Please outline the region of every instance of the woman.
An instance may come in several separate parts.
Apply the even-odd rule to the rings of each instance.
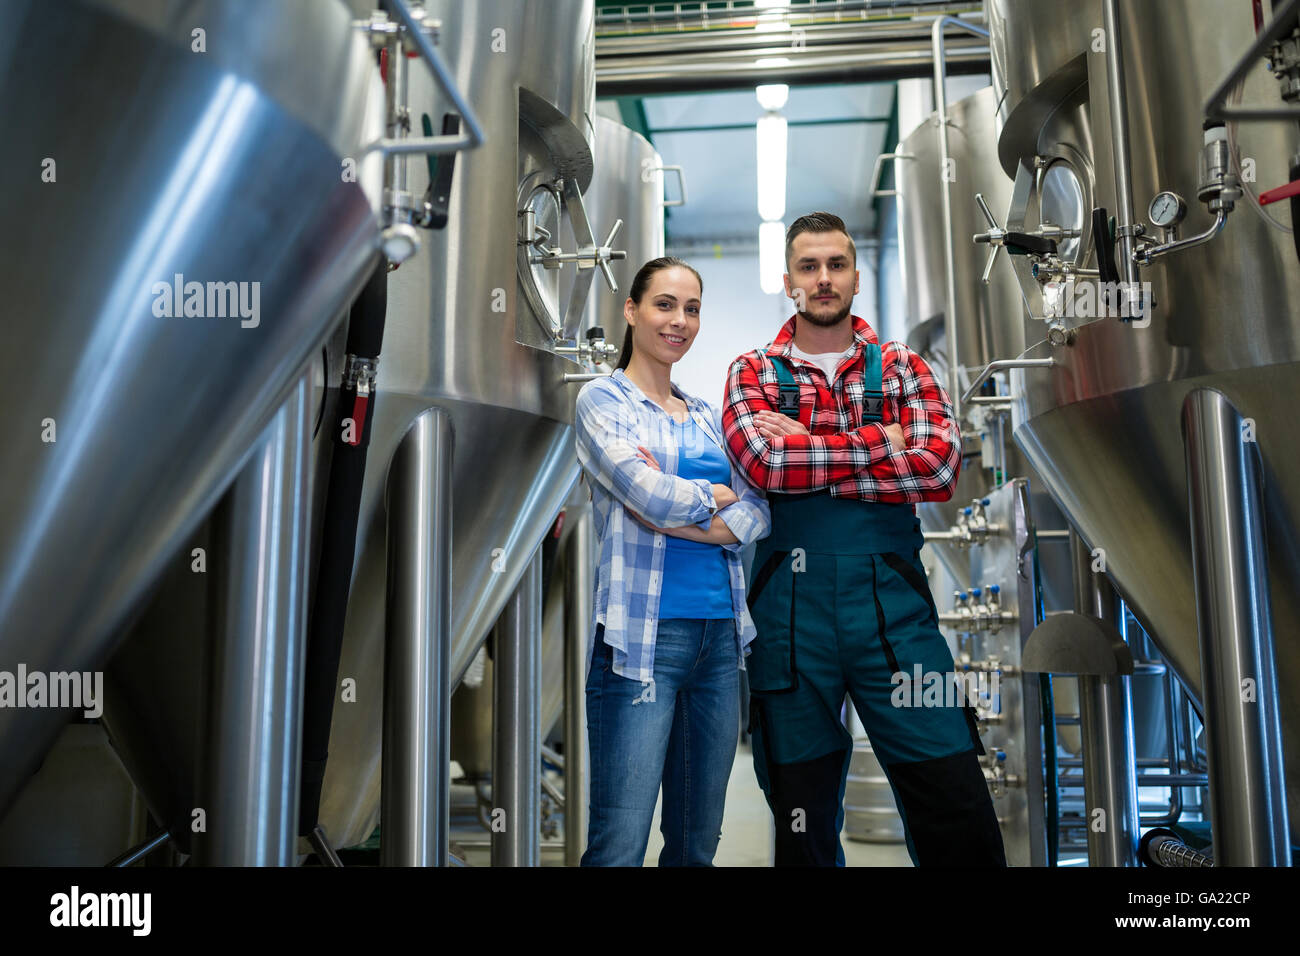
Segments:
[[[663,785],[661,865],[711,865],[720,834],[726,788],[739,734],[739,676],[746,646],[756,634],[745,603],[740,549],[768,533],[771,518],[763,495],[732,467],[724,452],[720,413],[670,383],[671,366],[686,353],[698,332],[702,283],[697,271],[678,258],[664,257],[647,262],[635,276],[623,310],[629,326],[616,372],[586,384],[577,398],[577,454],[591,484],[600,558],[595,601],[595,634],[586,689],[591,768],[591,800],[588,843],[582,865],[642,865],[658,793]]]

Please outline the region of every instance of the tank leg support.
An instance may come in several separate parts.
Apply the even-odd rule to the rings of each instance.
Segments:
[[[539,860],[540,826],[540,650],[542,607],[542,572],[540,547],[528,560],[527,568],[498,621],[495,638],[494,692],[491,862],[493,866],[538,866]]]
[[[200,767],[199,806],[204,812],[204,829],[193,836],[195,863],[207,866],[287,866],[295,863],[299,804],[301,708],[305,642],[309,556],[310,449],[312,426],[309,377],[303,377],[268,427],[258,447],[218,507],[217,533],[223,540],[214,568],[219,577],[219,623],[211,653],[207,703],[205,711],[206,760]]]
[[[1131,705],[1130,678],[1125,674],[1114,673],[1105,675],[1083,674],[1078,675],[1089,866],[1101,867],[1136,866],[1139,824]],[[1125,609],[1107,578],[1091,570],[1092,555],[1077,534],[1072,532],[1076,611],[1113,623],[1121,635],[1125,634]]]
[[[381,829],[381,863],[386,866],[448,866],[450,799],[451,600],[451,546],[452,431],[449,415],[434,407],[417,418],[395,455],[390,475],[388,519],[388,593],[384,688]]]
[[[1262,468],[1259,449],[1242,416],[1222,392],[1202,387],[1188,393],[1182,411],[1200,653],[1215,864],[1222,866],[1290,866],[1290,854],[1264,523]]]

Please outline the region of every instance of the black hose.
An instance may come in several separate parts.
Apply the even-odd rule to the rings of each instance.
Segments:
[[[1289,198],[1292,224],[1292,236],[1298,260],[1300,260],[1300,195],[1294,195]],[[1300,180],[1300,156],[1294,158],[1289,172],[1291,183]]]
[[[359,407],[357,381],[345,369],[344,384],[340,387],[323,527],[320,562],[309,616],[304,684],[301,794],[299,835],[308,836],[318,823],[321,789],[324,776],[355,551],[361,496],[375,403],[372,383],[363,387],[364,413]],[[351,307],[347,342],[348,368],[356,368],[356,359],[367,360],[372,367],[382,347],[387,303],[387,260],[381,257],[370,279]],[[344,433],[346,420],[364,414],[364,422],[354,422],[350,435]]]

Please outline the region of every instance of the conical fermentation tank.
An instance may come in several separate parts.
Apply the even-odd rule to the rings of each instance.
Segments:
[[[1055,366],[1017,372],[1016,439],[1090,549],[1104,553],[1105,572],[1194,696],[1202,694],[1184,446],[1180,426],[1184,397],[1201,385],[1218,390],[1251,422],[1264,473],[1264,513],[1282,734],[1293,833],[1300,813],[1300,655],[1295,635],[1300,613],[1300,455],[1290,397],[1300,392],[1300,272],[1287,220],[1245,196],[1239,198],[1221,233],[1209,241],[1162,256],[1140,269],[1140,281],[1149,282],[1150,322],[1093,317],[1080,297],[1053,319],[1030,318],[1028,359],[1051,358]],[[1062,262],[1075,268],[1097,267],[1091,211],[1117,212],[1111,116],[1106,83],[1103,4],[1094,0],[1055,6],[1051,17],[1026,0],[988,0],[994,73],[1001,104],[998,152],[1005,172],[1016,179],[1005,228],[1034,231],[1046,224],[1079,233],[1059,248]],[[1251,7],[1205,0],[1152,0],[1117,4],[1124,79],[1133,213],[1149,235],[1160,238],[1147,206],[1163,190],[1185,197],[1184,237],[1207,231],[1214,218],[1197,198],[1205,102],[1256,38]],[[1298,151],[1294,123],[1229,121],[1225,133],[1234,166],[1250,193],[1289,181],[1288,160]],[[1280,106],[1278,83],[1270,73],[1255,67],[1235,95],[1244,103]],[[1051,310],[1024,259],[1015,263],[1035,317]],[[1055,323],[1062,345],[1039,341]]]
[[[450,415],[452,434],[452,681],[458,683],[507,602],[578,477],[571,418],[579,384],[564,376],[590,370],[579,349],[588,301],[573,301],[573,285],[599,281],[596,255],[579,264],[560,258],[591,246],[578,200],[592,183],[594,94],[593,13],[590,0],[558,0],[543,5],[491,0],[472,4],[431,2],[425,8],[442,23],[439,44],[449,69],[479,116],[489,148],[457,158],[446,229],[428,235],[419,253],[389,275],[388,323],[377,383],[377,398],[340,675],[353,678],[367,705],[335,707],[320,819],[335,845],[348,846],[368,838],[379,817],[386,571],[386,482],[392,457],[415,419],[432,407]],[[413,68],[408,75],[412,126],[439,129],[450,106],[426,72]],[[589,221],[598,243],[607,237],[613,217]],[[416,163],[408,187],[418,196],[429,180]]]
[[[948,106],[949,166],[959,355],[956,360],[961,369],[978,371],[994,359],[1019,355],[1026,345],[1023,301],[1014,277],[1008,270],[994,269],[987,284],[982,280],[987,250],[970,242],[970,235],[986,227],[975,198],[979,194],[992,209],[1005,209],[1012,188],[997,159],[995,118],[996,96],[990,86]],[[905,295],[907,344],[924,357],[945,384],[951,357],[945,334],[946,286],[945,248],[949,240],[942,209],[943,168],[936,113],[900,141],[894,165],[897,186],[899,253]],[[947,502],[925,502],[916,507],[925,532],[945,532],[953,528],[962,509],[1011,477],[1027,475],[1028,467],[1011,440],[1009,421],[999,428],[998,416],[971,405],[964,412],[978,417],[980,427],[963,426],[964,461],[954,494]],[[928,542],[951,572],[963,581],[968,572],[968,552],[950,540],[934,539]],[[1001,447],[1004,458],[1000,480],[991,469]],[[1035,512],[1046,505],[1035,501]]]
[[[382,97],[369,44],[355,32],[345,4],[315,0],[199,0],[184,4],[75,0],[53,4],[14,0],[4,5],[6,28],[0,40],[0,94],[7,140],[0,162],[3,218],[9,234],[0,263],[6,298],[4,345],[13,357],[9,413],[17,426],[0,455],[0,671],[90,671],[102,668],[125,625],[179,551],[232,479],[377,258],[381,163],[364,157],[364,145],[382,136]],[[0,812],[24,783],[70,711],[0,708]],[[340,175],[348,158],[356,175]]]
[[[612,292],[602,281],[592,286],[582,330],[599,328],[616,356],[627,328],[623,309],[635,274],[641,265],[664,254],[664,207],[662,159],[648,140],[629,128],[603,116],[594,117],[594,175],[583,201],[590,220],[607,230],[616,220],[624,221],[616,242],[627,257],[610,263],[617,290]],[[471,687],[462,684],[453,703],[453,756],[469,776],[484,773],[491,764],[491,666],[489,662],[482,685]],[[540,726],[543,739],[559,720],[563,706],[563,655],[564,583],[551,571],[545,594],[542,657],[542,697],[540,703]],[[590,493],[582,480],[574,486],[566,503],[561,535],[567,538],[580,511],[590,509]]]

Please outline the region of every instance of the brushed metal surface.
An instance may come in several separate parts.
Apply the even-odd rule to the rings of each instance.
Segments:
[[[1142,329],[1112,319],[1078,320],[1075,344],[1050,351],[1058,367],[1021,373],[1026,397],[1016,410],[1015,436],[1061,506],[1092,547],[1105,549],[1107,574],[1196,698],[1201,690],[1183,447],[1178,426],[1183,398],[1195,386],[1217,387],[1253,422],[1265,473],[1265,514],[1283,739],[1292,830],[1296,831],[1300,768],[1300,659],[1294,634],[1300,618],[1300,452],[1295,415],[1285,398],[1300,392],[1300,274],[1291,237],[1271,228],[1241,200],[1218,240],[1161,259],[1141,272],[1156,302],[1150,325]],[[1141,211],[1158,190],[1173,189],[1190,198],[1185,235],[1203,230],[1212,219],[1195,197],[1203,101],[1254,36],[1251,12],[1208,0],[1153,1],[1121,6],[1134,208]],[[1023,161],[1066,141],[1081,151],[1090,167],[1090,204],[1115,209],[1105,89],[1086,80],[1104,74],[1091,51],[1091,30],[1102,23],[1099,2],[1063,5],[1048,27],[1023,0],[990,0],[996,49],[1008,51],[995,75],[1006,90],[1001,152]],[[1297,149],[1294,129],[1284,124],[1245,124],[1231,131],[1242,156],[1255,159],[1259,184],[1287,181],[1287,160]],[[1244,83],[1243,102],[1276,103],[1276,81],[1260,68]],[[1066,94],[1056,79],[1072,69],[1086,84]],[[1047,357],[1050,347],[1039,344],[1026,357]]]
[[[1015,358],[1025,349],[1027,334],[1042,333],[1028,324],[1021,290],[1002,252],[986,286],[981,279],[990,246],[972,243],[971,235],[988,229],[974,198],[979,193],[1001,223],[1011,199],[1012,184],[1001,167],[997,153],[996,94],[991,86],[949,105],[949,153],[952,160],[957,314],[960,365],[972,375],[992,360]],[[941,317],[945,309],[945,233],[938,185],[943,172],[937,133],[937,114],[933,114],[900,142],[898,151],[914,158],[897,160],[899,256],[905,293],[907,341],[943,378],[950,362]],[[951,500],[918,504],[917,511],[924,531],[947,531],[953,526],[961,509],[995,489],[992,473],[981,466],[983,444],[997,441],[991,420],[980,429],[963,428],[963,466]],[[1064,521],[1013,440],[1009,421],[1003,429],[1006,460],[1004,481],[1019,476],[1029,477],[1034,520],[1040,528],[1064,528]],[[942,539],[928,543],[951,573],[966,585],[969,572],[969,550]],[[1065,601],[1052,607],[1068,607],[1069,561],[1064,551],[1053,550],[1042,563],[1044,574],[1052,579],[1051,593],[1065,595]],[[943,608],[950,606],[951,595],[936,596]]]
[[[459,87],[467,92],[486,131],[487,147],[457,159],[447,229],[425,235],[421,251],[390,275],[388,322],[378,375],[376,404],[358,537],[358,553],[340,668],[366,695],[366,705],[335,707],[320,820],[337,845],[349,846],[368,838],[378,818],[381,667],[384,632],[385,482],[393,453],[415,417],[436,404],[450,415],[456,452],[452,481],[453,535],[452,682],[457,685],[518,583],[578,475],[571,425],[577,385],[564,384],[563,374],[585,369],[554,352],[543,322],[529,310],[516,277],[517,185],[535,170],[573,178],[586,190],[593,175],[592,3],[588,0],[556,0],[543,5],[502,0],[464,4],[445,1],[426,5],[443,24],[438,45]],[[426,112],[437,129],[447,105],[425,71],[411,70],[409,95],[415,127]],[[417,162],[410,170],[409,189],[420,195],[428,182],[427,168]],[[573,238],[566,223],[556,238],[570,252]],[[593,219],[593,231],[607,232],[608,223]],[[493,37],[504,43],[504,52],[493,52]]]
[[[0,668],[23,662],[32,670],[86,670],[102,666],[128,617],[225,488],[374,261],[378,164],[362,163],[360,182],[343,182],[340,162],[379,132],[373,58],[341,3],[298,0],[172,3],[87,0],[54,5],[15,1],[5,5],[7,28],[0,42],[0,101],[9,138],[0,163],[7,234],[0,269],[6,294],[5,347],[18,361],[10,412],[22,426],[0,452]],[[0,750],[10,771],[0,781],[2,808],[56,735],[66,711],[7,708],[0,712]],[[155,285],[183,281],[247,283],[249,317],[160,317]],[[191,30],[201,20],[206,32],[207,53],[191,52]],[[42,441],[44,419],[53,419],[55,441]],[[251,290],[257,288],[260,307],[254,323]],[[76,62],[76,70],[50,69],[60,62]]]
[[[628,252],[626,258],[612,262],[611,267],[618,285],[617,293],[610,293],[604,283],[597,279],[588,304],[589,326],[603,327],[607,342],[621,347],[627,327],[623,312],[634,276],[645,262],[663,256],[665,247],[665,226],[663,173],[656,170],[663,165],[663,159],[646,139],[627,127],[605,117],[595,118],[595,174],[586,197],[587,210],[597,232],[606,229],[617,219],[625,221],[615,246]]]

